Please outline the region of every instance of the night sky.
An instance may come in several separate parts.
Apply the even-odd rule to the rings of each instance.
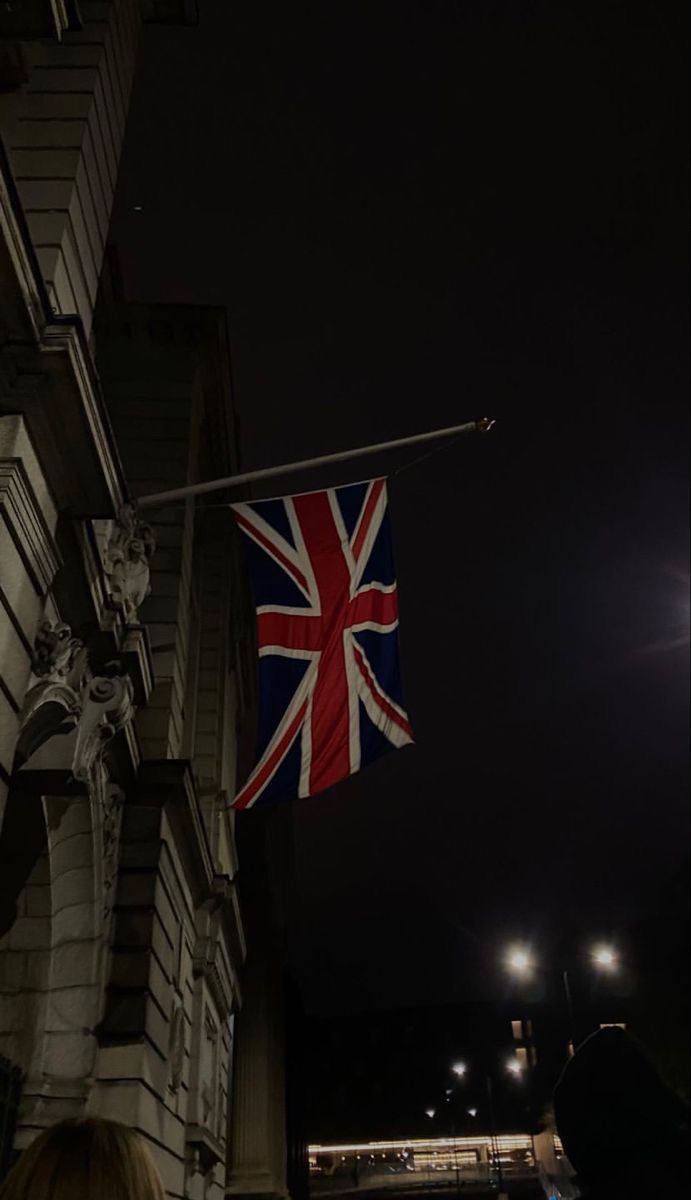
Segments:
[[[308,1008],[323,1012],[484,996],[496,985],[497,955],[508,936],[533,937],[547,956],[561,940],[576,950],[588,936],[622,936],[627,923],[654,910],[688,854],[687,764],[688,636],[686,6],[678,2],[338,2],[287,5],[201,0],[199,28],[147,30],[130,115],[113,228],[130,299],[228,305],[245,468],[267,465],[490,415],[498,419],[492,435],[467,437],[411,466],[415,450],[286,481],[292,491],[388,472],[400,595],[403,680],[417,742],[322,796],[294,805],[299,903],[294,915],[292,955]]]

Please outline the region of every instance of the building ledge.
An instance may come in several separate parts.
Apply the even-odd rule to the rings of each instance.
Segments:
[[[225,1161],[225,1148],[218,1139],[202,1126],[194,1124],[188,1126],[185,1139],[187,1148],[192,1151],[192,1156],[195,1161],[195,1165],[202,1174],[206,1174],[218,1164]]]

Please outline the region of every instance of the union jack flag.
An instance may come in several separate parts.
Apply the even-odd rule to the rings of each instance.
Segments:
[[[237,809],[315,794],[361,769],[383,753],[413,740],[408,718],[402,706],[398,648],[398,609],[385,480],[379,480],[272,500],[232,505],[235,518],[245,538],[256,606],[259,665],[259,716],[256,766],[232,803]]]

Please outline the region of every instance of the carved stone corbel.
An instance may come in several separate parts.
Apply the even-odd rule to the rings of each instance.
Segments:
[[[114,662],[106,665],[101,674],[94,676],[86,683],[82,697],[82,706],[77,728],[77,733],[72,768],[76,780],[89,781],[105,746],[132,718],[134,711],[133,687],[128,675],[121,673],[120,663]]]
[[[46,619],[41,625],[36,635],[31,662],[32,676],[20,716],[20,731],[16,748],[15,765],[20,766],[44,743],[57,734],[66,734],[73,730],[80,718],[82,678],[86,668],[86,650],[81,640],[73,637],[70,626],[62,622],[52,623]]]
[[[156,541],[151,526],[140,520],[133,504],[125,504],[121,510],[116,521],[112,523],[109,534],[102,549],[103,566],[111,602],[121,610],[127,624],[136,624],[138,620],[138,610],[150,591],[150,560],[155,549]]]
[[[32,672],[35,677],[46,682],[59,682],[67,679],[71,672],[77,654],[84,648],[81,640],[72,636],[71,626],[63,622],[53,623],[45,619],[39,627],[34,642],[34,650],[31,661]]]

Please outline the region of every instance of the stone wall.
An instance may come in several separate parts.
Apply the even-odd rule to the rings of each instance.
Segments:
[[[34,776],[23,791],[21,779],[14,782],[12,800],[23,813],[26,828],[41,819],[45,824],[45,844],[17,901],[17,918],[0,942],[0,1041],[7,1057],[21,1069],[24,1077],[17,1144],[20,1148],[32,1140],[35,1133],[56,1120],[82,1113],[94,1072],[97,1048],[97,1029],[102,1016],[105,981],[109,963],[109,913],[104,901],[103,857],[104,809],[86,794],[37,796]]]
[[[252,1011],[242,1014],[241,973],[247,949],[238,895],[234,823],[227,806],[235,787],[238,731],[249,703],[252,645],[234,527],[229,510],[188,502],[151,511],[152,530],[145,530],[129,497],[238,470],[226,314],[216,309],[105,305],[91,330],[140,21],[194,21],[192,0],[83,0],[80,6],[32,2],[0,14],[0,34],[11,28],[16,78],[0,98],[0,129],[10,157],[0,157],[0,732],[0,1050],[23,1074],[16,1148],[24,1148],[40,1129],[63,1116],[88,1112],[116,1117],[139,1129],[153,1148],[170,1197],[221,1200],[230,1156],[229,1125],[253,1172],[258,1144],[244,1127],[269,1094],[271,1100],[260,1138],[264,1171],[250,1190],[285,1194],[281,999],[265,995],[277,978],[277,956],[257,923]],[[230,1082],[236,1041],[240,1098],[234,1116]]]
[[[54,311],[63,314],[79,313],[86,333],[90,332],[112,205],[141,24],[138,0],[80,0],[83,28],[66,30],[60,39],[20,43],[26,82],[0,106],[0,126]]]
[[[54,536],[57,522],[57,511],[23,418],[17,415],[0,416],[0,560],[2,567],[0,578],[0,826],[11,772],[22,704],[30,675],[30,661],[35,633],[60,559]]]
[[[90,1110],[135,1124],[154,1145],[170,1196],[195,1195],[221,1195],[224,1182],[232,1013],[240,1003],[237,952],[232,945],[242,929],[229,930],[228,884],[214,871],[190,774],[180,763],[149,763],[145,776],[124,810],[113,945],[113,964],[101,1032],[96,1084],[89,1100]]]
[[[231,610],[232,577],[235,570],[230,513],[196,511],[191,501],[152,510],[158,545],[151,564],[151,593],[140,609],[152,642],[154,685],[148,706],[135,719],[143,759],[138,786],[129,796],[124,811],[112,974],[102,1032],[98,1079],[91,1101],[95,1110],[117,1117],[136,1111],[136,1123],[155,1147],[170,1196],[221,1197],[225,1187],[233,1022],[241,1002],[238,974],[246,947],[234,881],[238,862],[227,802],[234,787],[239,702]],[[228,387],[218,386],[227,347],[218,337],[219,315],[212,310],[104,303],[96,321],[99,368],[118,444],[133,491],[141,495],[201,477],[211,438],[227,472],[232,399]]]

